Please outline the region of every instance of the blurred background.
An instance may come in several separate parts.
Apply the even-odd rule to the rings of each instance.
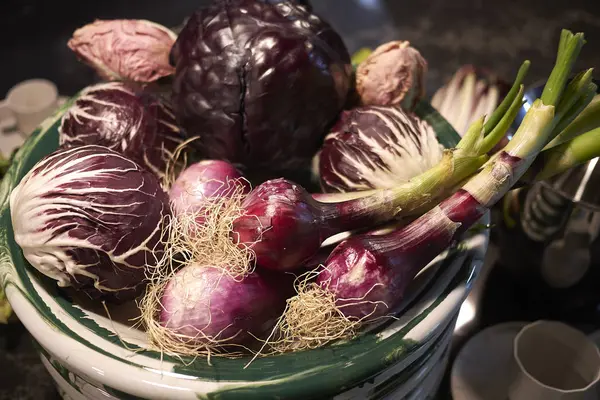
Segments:
[[[545,77],[551,68],[560,27],[584,31],[590,43],[600,42],[600,2],[592,0],[531,0],[527,1],[443,0],[313,0],[314,11],[322,15],[341,33],[351,53],[363,46],[371,47],[393,39],[409,40],[418,48],[429,62],[428,88],[433,91],[449,78],[460,65],[470,63],[489,68],[510,79],[522,60],[528,58],[533,62],[529,77],[531,81]],[[71,95],[95,79],[92,71],[76,60],[66,43],[74,29],[96,19],[125,18],[146,18],[170,27],[180,25],[186,16],[208,2],[204,0],[140,0],[85,2],[74,0],[2,0],[0,32],[1,64],[0,93],[4,94],[17,82],[33,77],[47,78],[55,82],[61,94]],[[584,65],[600,65],[600,52],[590,46],[585,49],[579,60]]]
[[[589,45],[584,48],[576,68],[589,67],[600,68],[600,0],[530,0],[526,1],[444,0],[312,0],[314,11],[329,21],[343,37],[351,53],[363,47],[374,47],[389,40],[407,40],[422,53],[429,65],[427,87],[429,96],[447,81],[461,65],[470,64],[490,70],[510,81],[523,60],[530,59],[532,63],[527,82],[530,87],[546,77],[552,67],[561,27],[585,32]],[[96,19],[129,18],[149,19],[169,27],[180,26],[187,15],[208,2],[183,0],[106,0],[95,2],[68,0],[2,0],[0,15],[0,96],[17,83],[30,78],[44,78],[55,82],[61,96],[69,96],[97,80],[92,70],[76,60],[66,43],[75,29]],[[503,210],[494,210],[492,241],[483,276],[471,297],[469,308],[459,319],[454,354],[470,336],[485,327],[506,321],[531,321],[542,318],[557,319],[570,323],[588,333],[600,329],[600,302],[599,279],[600,250],[596,238],[590,243],[591,265],[584,278],[566,288],[551,287],[539,274],[539,262],[548,243],[532,240],[520,225],[507,227]],[[31,344],[28,335],[18,322],[0,327],[0,399],[59,399]],[[515,198],[517,219],[526,200],[526,192]],[[448,379],[440,389],[440,398],[449,398]]]

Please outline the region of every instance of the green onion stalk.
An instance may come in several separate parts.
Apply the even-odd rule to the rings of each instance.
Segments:
[[[591,83],[591,69],[578,75],[568,88],[570,92],[564,94],[570,96],[562,103],[562,113],[556,116],[553,122],[553,139],[549,142],[514,187],[520,187],[548,179],[563,172],[600,156],[600,144],[597,140],[600,133],[597,128],[600,124],[600,95],[595,94],[597,88],[595,84]],[[452,189],[448,189],[447,185],[439,186],[437,194],[428,198],[421,206],[414,208],[407,208],[399,213],[399,216],[419,216],[433,207],[442,199],[459,190],[470,177],[469,176],[454,185]],[[334,202],[359,198],[372,194],[377,190],[355,192],[324,194],[313,194],[315,198],[322,202]],[[499,107],[505,109],[507,100],[519,98],[523,92],[512,93],[513,88]],[[498,116],[492,115],[484,127],[483,132],[490,132],[490,127]],[[495,126],[494,131],[505,132],[506,127],[501,123]],[[438,172],[443,179],[448,179],[447,172]],[[421,190],[413,183],[405,186],[413,186],[415,192]],[[572,91],[574,87],[580,87],[579,92]],[[438,171],[442,170],[441,165],[435,167]],[[454,177],[460,177],[460,174],[453,173]],[[512,116],[501,122],[510,121]],[[449,182],[456,182],[451,177]],[[496,139],[493,133],[490,137]],[[472,126],[470,132],[475,131]],[[432,174],[429,170],[426,174]]]

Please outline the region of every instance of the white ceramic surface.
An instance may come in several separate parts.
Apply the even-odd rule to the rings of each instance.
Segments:
[[[27,136],[44,120],[51,115],[55,111],[58,101],[58,91],[54,83],[44,79],[31,79],[19,83],[10,89],[5,99],[0,104],[0,108],[8,110],[14,119],[13,123],[21,133]]]
[[[513,353],[515,336],[529,323],[516,321],[499,324],[485,329],[474,336],[465,344],[457,356],[452,367],[451,376],[451,391],[453,400],[507,400],[510,386],[515,377],[517,367]],[[589,335],[590,339],[600,348],[600,330]],[[600,399],[600,385],[596,389],[598,399]]]
[[[9,157],[15,149],[21,146],[27,138],[27,134],[16,125],[16,121],[15,114],[7,104],[5,100],[4,102],[0,102],[0,154],[5,157]],[[59,96],[53,107],[49,110],[43,110],[42,113],[44,118],[53,113],[57,107],[59,107],[66,102],[67,97],[63,96]],[[34,120],[39,119],[34,116]],[[29,129],[26,126],[25,129]]]
[[[518,367],[515,379],[509,390],[509,399],[514,400],[596,400],[596,386],[600,380],[600,351],[594,342],[580,331],[561,322],[544,320],[531,323],[524,327],[514,339],[514,358]]]
[[[524,322],[509,322],[486,328],[477,334],[466,343],[457,356],[452,368],[451,377],[451,391],[454,400],[506,400],[509,387],[512,381],[512,373],[514,369],[513,352],[513,340],[519,332],[528,323]]]

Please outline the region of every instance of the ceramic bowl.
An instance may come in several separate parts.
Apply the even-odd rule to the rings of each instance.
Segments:
[[[481,230],[467,234],[458,245],[440,255],[416,277],[404,301],[397,311],[398,318],[371,328],[355,339],[314,350],[257,359],[245,368],[249,359],[212,358],[210,364],[205,358],[185,359],[161,354],[148,348],[145,332],[133,328],[129,318],[136,315],[133,304],[108,308],[75,299],[29,265],[14,240],[8,202],[9,193],[34,164],[57,147],[60,118],[69,102],[52,117],[45,121],[22,147],[0,187],[0,281],[15,312],[37,343],[41,358],[65,399],[243,399],[247,400],[258,399],[376,399],[423,398],[433,393],[439,383],[458,311],[480,270],[488,243],[487,230]],[[418,107],[417,113],[433,125],[441,142],[448,147],[456,143],[458,136],[445,120],[424,102]]]

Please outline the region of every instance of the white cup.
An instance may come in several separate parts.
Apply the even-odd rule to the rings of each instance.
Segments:
[[[5,100],[0,102],[0,112],[4,117],[0,123],[0,130],[5,131],[11,128],[16,127],[22,136],[26,137],[31,134],[36,127],[54,112],[58,104],[58,92],[56,87],[52,82],[42,79],[32,79],[21,82],[9,90]]]
[[[600,351],[594,342],[578,330],[559,322],[549,321],[538,321],[524,327],[514,339],[514,358],[516,362],[516,372],[515,379],[509,390],[509,400],[598,400],[596,387],[600,379]]]

